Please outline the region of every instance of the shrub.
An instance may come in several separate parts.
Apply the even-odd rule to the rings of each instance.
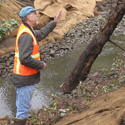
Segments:
[[[8,31],[12,31],[13,30],[19,25],[17,21],[13,19],[9,19],[11,20],[6,21],[8,20],[3,20],[1,25],[0,23],[0,41],[2,41],[4,39],[7,32]]]

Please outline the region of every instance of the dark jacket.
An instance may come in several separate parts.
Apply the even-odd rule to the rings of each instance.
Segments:
[[[29,55],[32,53],[33,49],[33,40],[31,36],[27,33],[25,33],[21,35],[18,41],[19,45],[19,57],[21,64],[26,65],[24,66],[30,67],[32,68],[41,70],[43,67],[43,62],[39,60],[34,59]],[[27,76],[18,75],[14,73],[13,74],[12,78],[13,80],[14,86],[17,87],[21,87],[27,85],[32,85],[38,83],[39,83],[40,79],[40,72],[36,73],[38,74]],[[52,22],[49,23],[45,26],[39,30],[35,30],[31,29],[31,28],[28,24],[24,23],[24,25],[28,27],[32,31],[36,38],[38,42],[45,38],[56,26],[56,23],[52,21]],[[26,42],[27,41],[29,42]]]

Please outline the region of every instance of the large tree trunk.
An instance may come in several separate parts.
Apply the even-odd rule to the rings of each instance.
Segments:
[[[118,0],[117,5],[113,12],[110,14],[109,19],[107,19],[101,27],[97,34],[95,36],[90,42],[89,44],[79,58],[79,59],[76,65],[71,74],[65,82],[60,86],[63,92],[66,93],[70,92],[74,89],[76,88],[79,83],[79,81],[84,81],[87,77],[90,71],[92,65],[98,56],[101,52],[104,46],[109,39],[119,22],[121,21],[125,13],[125,0]]]

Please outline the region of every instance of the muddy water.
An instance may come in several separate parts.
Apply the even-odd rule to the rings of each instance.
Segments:
[[[44,105],[45,107],[50,101],[50,93],[57,94],[62,94],[62,92],[59,86],[61,85],[70,74],[74,67],[79,57],[84,50],[87,45],[88,44],[81,44],[83,45],[78,45],[75,49],[75,50],[64,56],[56,59],[47,64],[47,68],[43,71],[41,71],[41,82],[35,86],[35,87],[32,100],[31,99],[32,109],[37,109]],[[0,117],[4,116],[5,115],[9,115],[11,118],[14,114],[15,115],[16,110],[15,101],[16,96],[15,89],[12,82],[11,77],[9,78],[7,78],[0,81]],[[96,60],[93,65],[91,70],[96,71],[96,69],[109,68],[110,68],[113,62],[113,58],[115,58],[119,53],[122,54],[124,52],[115,46],[109,43],[107,43],[101,53]],[[125,48],[125,37],[121,36],[118,37],[112,36],[111,39],[124,48]]]

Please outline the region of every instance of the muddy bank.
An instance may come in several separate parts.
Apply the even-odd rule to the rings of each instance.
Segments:
[[[88,18],[81,23],[77,23],[77,25],[73,27],[66,33],[65,32],[65,37],[63,40],[63,41],[50,42],[47,44],[40,47],[40,49],[41,59],[47,63],[48,62],[52,60],[61,56],[63,56],[67,53],[68,53],[74,49],[77,45],[78,44],[83,44],[89,42],[94,36],[98,31],[101,25],[105,20],[108,16],[109,18],[109,13],[113,10],[116,5],[116,0],[112,2],[107,1],[109,0],[104,0],[106,1],[100,2],[102,3],[98,2],[97,3],[96,7],[99,13],[94,17],[92,18]],[[0,77],[4,77],[11,76],[12,74],[13,67],[14,51],[7,54],[3,55],[5,56],[0,57],[0,69],[1,67],[0,73]],[[125,15],[124,17],[120,23],[119,24],[117,28],[114,32],[113,35],[117,36],[121,34],[125,35],[125,31],[123,26],[125,26]],[[112,9],[107,9],[110,8]]]
[[[125,88],[121,88],[123,89],[120,89],[111,93],[106,94],[93,101],[86,103],[86,106],[85,104],[83,108],[82,106],[82,112],[78,113],[80,112],[75,111],[68,114],[61,120],[55,124],[53,125],[125,125],[123,120],[125,113],[125,101],[124,96],[125,92]]]

